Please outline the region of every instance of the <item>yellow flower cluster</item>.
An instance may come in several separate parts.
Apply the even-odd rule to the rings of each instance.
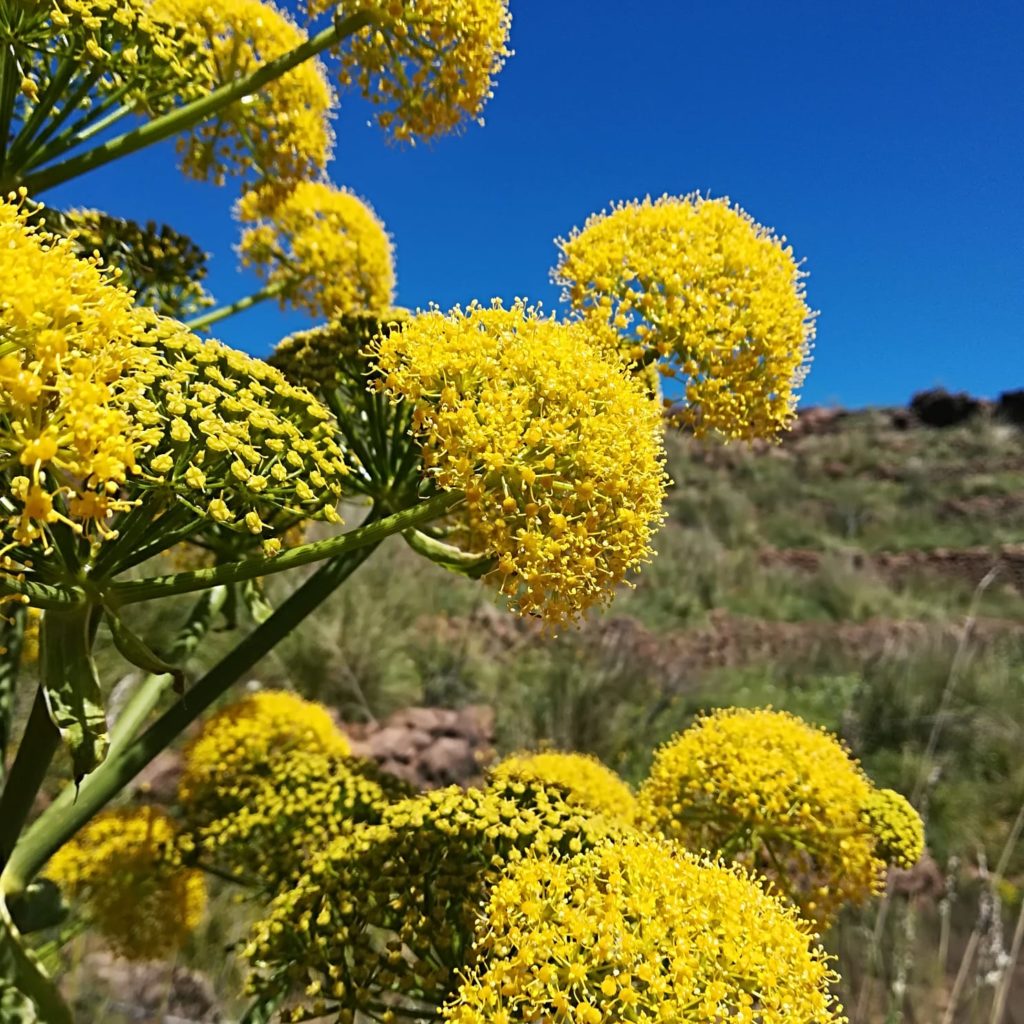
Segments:
[[[307,0],[311,15],[331,8],[339,19],[365,12],[372,22],[347,41],[341,53],[341,81],[344,86],[356,85],[370,102],[383,108],[376,117],[380,126],[398,140],[429,139],[458,129],[465,120],[480,120],[483,107],[492,94],[495,78],[511,53],[507,46],[511,22],[506,0]]]
[[[835,979],[824,950],[812,944],[797,917],[736,869],[700,862],[665,842],[647,837],[600,846],[574,859],[526,858],[495,884],[478,929],[477,962],[443,1015],[450,1024],[510,1024],[517,1021],[544,1021],[580,1024],[614,1024],[625,1021],[705,1024],[725,1020],[739,1024],[837,1024],[845,1019],[828,988]]]
[[[564,288],[564,299],[583,317],[615,327],[629,356],[644,363],[660,358],[659,369],[667,375],[680,377],[685,382],[685,400],[674,417],[700,435],[713,431],[727,438],[773,437],[790,425],[795,414],[796,392],[804,376],[814,330],[814,315],[806,304],[802,272],[788,245],[727,200],[691,195],[623,203],[588,219],[583,229],[560,241],[561,257],[553,276]]]
[[[181,136],[178,144],[184,172],[192,177],[222,184],[228,174],[254,175],[283,185],[319,174],[330,158],[334,137],[329,120],[335,99],[323,68],[317,60],[308,60]],[[206,92],[246,76],[305,42],[308,35],[272,4],[263,0],[150,0],[156,15],[172,23],[193,26],[202,40],[203,64],[197,76]]]
[[[267,285],[279,287],[280,302],[328,318],[387,310],[393,302],[395,281],[391,240],[371,208],[353,194],[324,182],[301,182],[275,201],[263,188],[250,191],[239,202],[237,211],[240,221],[255,223],[243,232],[239,248],[243,265],[253,267]]]
[[[875,838],[877,855],[885,862],[904,869],[912,868],[920,859],[924,851],[924,824],[919,814],[902,794],[890,789],[873,790],[862,810],[862,816]]]
[[[172,506],[198,521],[210,520],[259,535],[264,529],[260,513],[284,508],[297,515],[333,519],[346,468],[328,412],[306,391],[287,382],[281,373],[259,360],[192,335],[178,323],[132,305],[132,295],[95,261],[77,258],[72,243],[28,224],[23,202],[0,202],[0,271],[6,283],[0,303],[0,454],[9,497],[0,522],[0,543],[6,556],[26,566],[38,550],[49,551],[49,531],[61,525],[92,539],[115,539],[110,520],[148,495],[154,516]]]
[[[392,1005],[410,1014],[419,1009],[436,1010],[454,992],[458,971],[468,965],[475,918],[481,900],[502,869],[530,852],[571,854],[583,851],[612,834],[614,826],[566,804],[559,793],[514,782],[485,791],[450,788],[419,796],[386,808],[380,825],[358,827],[311,861],[306,875],[274,901],[266,918],[255,926],[246,954],[255,969],[251,988],[264,994],[287,985],[300,1004],[292,1019],[324,1016],[349,1024],[357,1012],[374,1012]]]
[[[333,389],[365,391],[370,368],[368,355],[372,342],[401,328],[408,318],[407,310],[395,308],[376,313],[363,313],[333,318],[331,322],[305,331],[296,332],[280,341],[268,361],[295,383],[323,397]]]
[[[196,843],[211,862],[243,878],[258,879],[275,892],[301,873],[311,855],[322,851],[331,841],[349,832],[356,824],[377,823],[388,804],[410,795],[407,787],[397,780],[381,774],[371,763],[359,759],[300,748],[277,754],[269,751],[263,763],[223,771],[218,775],[215,794],[190,810],[201,813],[204,823],[196,828]]]
[[[72,239],[79,256],[88,258],[97,253],[105,266],[118,270],[122,283],[133,292],[135,304],[151,307],[162,314],[185,320],[213,302],[203,287],[207,256],[191,239],[166,225],[150,221],[144,224],[91,209],[75,209],[64,212],[42,207],[38,212],[46,229]]]
[[[229,795],[246,775],[261,775],[272,758],[300,751],[319,753],[335,757],[347,757],[351,752],[350,743],[323,706],[285,691],[258,691],[228,705],[211,716],[185,750],[183,768],[178,791],[179,798],[194,820],[203,820],[203,807],[210,807],[210,815],[220,817],[224,812],[224,802],[233,807],[238,805]]]
[[[535,753],[522,753],[506,757],[491,770],[491,778],[496,781],[511,780],[536,783],[549,787],[557,787],[563,791],[568,802],[590,811],[631,825],[637,815],[636,798],[628,785],[613,771],[594,756],[573,752],[543,751]]]
[[[423,465],[438,488],[465,492],[464,514],[470,549],[497,558],[491,578],[522,613],[539,615],[552,627],[571,621],[590,606],[611,600],[615,586],[650,558],[652,533],[660,525],[666,481],[660,411],[643,387],[593,345],[587,324],[562,324],[518,303],[509,309],[475,306],[446,315],[434,310],[413,317],[404,329],[378,341],[377,362],[388,395],[414,404],[413,427],[423,443]]]
[[[26,121],[38,100],[52,86],[55,69],[73,76],[57,101],[78,103],[78,110],[59,108],[63,121],[87,108],[78,89],[113,95],[126,107],[158,113],[180,101],[195,98],[203,89],[197,77],[202,65],[198,52],[201,40],[192,23],[165,20],[149,0],[54,0],[25,6],[10,25],[5,45],[10,45],[21,73],[19,121]]]
[[[45,872],[80,907],[117,953],[134,960],[164,957],[181,947],[202,919],[206,904],[206,886],[201,872],[184,864],[190,845],[163,811],[152,807],[101,812],[54,855]]]
[[[771,880],[815,924],[825,926],[844,903],[860,903],[878,891],[885,867],[875,854],[875,839],[860,817],[873,786],[843,745],[832,735],[782,711],[729,708],[709,714],[657,750],[649,776],[639,791],[640,812],[647,826],[681,842],[685,847],[735,859]]]

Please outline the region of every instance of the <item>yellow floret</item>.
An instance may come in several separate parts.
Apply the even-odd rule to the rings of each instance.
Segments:
[[[904,869],[912,868],[920,859],[924,851],[924,825],[921,817],[905,797],[892,789],[880,789],[872,792],[862,810],[862,816],[876,840],[876,853],[885,862]]]
[[[728,438],[773,437],[790,425],[795,415],[796,393],[806,372],[814,329],[814,315],[806,303],[802,272],[788,245],[727,200],[691,195],[623,203],[588,219],[583,229],[560,241],[561,257],[553,277],[564,287],[563,298],[583,317],[619,331],[623,350],[643,365],[659,359],[659,370],[684,381],[685,399],[673,416],[699,434],[713,432]]]
[[[845,1019],[829,989],[836,977],[823,950],[809,941],[805,928],[794,915],[737,870],[696,860],[664,841],[636,838],[605,844],[572,859],[529,857],[515,865],[494,887],[479,924],[473,966],[454,999],[444,1008],[444,1019],[452,1024],[508,1024],[513,1021],[564,1021],[580,1022],[661,1021],[681,1024],[731,1020],[762,1024],[838,1024]]]
[[[296,751],[315,752],[343,758],[351,753],[350,744],[325,707],[285,691],[266,690],[251,694],[225,707],[210,717],[185,751],[183,771],[179,783],[179,798],[194,817],[205,804],[212,802],[214,814],[219,814],[216,804],[222,797],[222,789],[228,791],[246,773],[261,774],[272,759]]]
[[[329,319],[363,313],[381,313],[392,306],[395,282],[391,240],[370,206],[351,193],[322,182],[302,182],[276,202],[262,190],[249,192],[241,199],[237,210],[240,221],[256,224],[243,232],[239,250],[243,264],[254,268],[267,285],[279,288],[280,302]]]
[[[638,793],[642,818],[648,827],[679,841],[688,848],[734,859],[764,875],[814,923],[825,927],[844,903],[858,904],[879,891],[885,868],[875,853],[875,841],[860,815],[874,787],[838,739],[784,712],[731,708],[709,714],[657,750],[649,776]]]
[[[174,522],[174,530],[208,517],[242,531],[246,514],[256,511],[265,522],[279,509],[291,516],[334,519],[346,467],[330,415],[313,396],[258,359],[195,336],[177,322],[132,304],[132,294],[94,259],[78,259],[72,242],[28,224],[29,205],[17,195],[0,204],[0,272],[6,282],[0,304],[0,457],[0,475],[12,500],[0,519],[0,553],[22,567],[53,550],[51,532],[60,523],[91,544],[114,541],[106,568],[131,558],[140,530],[117,546],[120,520],[144,501],[153,530],[146,542],[158,543],[163,525]],[[316,474],[325,482],[314,494],[306,482]]]
[[[380,126],[401,142],[428,139],[456,130],[467,120],[480,120],[483,107],[492,94],[496,77],[511,52],[507,46],[511,23],[507,0],[398,0],[306,0],[312,14],[333,10],[337,19],[362,13],[370,23],[341,45],[341,84],[357,87],[370,102],[382,108],[376,117]]]
[[[628,785],[613,771],[594,756],[571,752],[543,751],[535,753],[521,753],[505,758],[491,770],[491,777],[498,781],[514,779],[558,787],[564,791],[569,802],[577,806],[629,824],[635,819],[637,810],[635,797]]]
[[[222,183],[228,174],[252,175],[286,185],[320,174],[331,156],[333,137],[329,120],[335,99],[321,63],[314,59],[304,62],[181,136],[178,145],[184,172],[194,178]],[[194,26],[202,41],[202,83],[207,92],[246,76],[265,64],[292,51],[307,40],[307,34],[272,3],[261,0],[152,0],[154,13],[172,23]]]
[[[463,491],[467,547],[497,560],[490,578],[521,613],[539,615],[553,627],[572,621],[590,606],[611,601],[616,586],[651,557],[651,537],[663,519],[662,504],[666,486],[660,411],[643,386],[592,343],[592,332],[584,323],[562,324],[518,303],[510,309],[474,306],[445,315],[435,310],[414,316],[404,329],[378,341],[377,362],[385,390],[394,399],[413,403],[413,426],[423,444],[423,465],[438,488]]]
[[[282,981],[299,1003],[295,1020],[325,1012],[311,994],[332,994],[338,1022],[382,1004],[401,1008],[403,1016],[423,1007],[435,1012],[456,989],[459,971],[468,966],[474,925],[482,899],[504,868],[530,852],[575,854],[619,831],[612,823],[569,806],[558,792],[511,781],[488,791],[450,787],[389,806],[377,826],[359,826],[312,859],[304,877],[274,901],[266,918],[255,926],[246,954],[255,968],[251,986],[256,992],[278,992]]]
[[[102,812],[54,855],[45,872],[82,911],[119,954],[134,960],[164,957],[181,947],[202,919],[206,903],[206,889],[203,874],[182,861],[191,848],[186,838],[179,835],[173,822],[163,811],[150,807]]]

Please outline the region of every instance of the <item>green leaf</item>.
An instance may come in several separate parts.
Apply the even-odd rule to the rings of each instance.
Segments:
[[[97,609],[84,605],[68,609],[50,610],[44,616],[41,631],[41,681],[47,712],[71,755],[73,773],[76,784],[104,759],[108,745],[107,724],[101,696],[99,680],[91,650],[93,632],[90,623]]]
[[[159,656],[140,638],[129,629],[111,608],[105,609],[115,646],[121,655],[132,664],[152,675],[169,675],[173,677],[175,691],[179,693],[184,692],[185,674],[182,670],[171,665]]]
[[[241,596],[255,624],[261,625],[273,614],[274,608],[266,598],[261,579],[244,580],[240,586]]]
[[[403,537],[411,548],[424,557],[448,570],[473,579],[478,579],[494,569],[497,560],[492,556],[468,553],[452,545],[448,544],[417,529],[411,529],[403,532]]]

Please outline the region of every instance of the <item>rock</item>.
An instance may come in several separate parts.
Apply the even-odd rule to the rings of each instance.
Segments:
[[[421,770],[428,785],[439,787],[458,783],[462,779],[470,778],[479,771],[479,765],[475,757],[473,747],[467,738],[452,736],[444,736],[436,740],[423,754],[420,760]]]
[[[796,437],[834,433],[838,430],[840,422],[848,415],[847,411],[842,409],[811,406],[799,410],[797,418],[792,427],[791,434]]]
[[[920,422],[926,425],[941,428],[957,425],[967,420],[979,412],[981,408],[981,402],[964,392],[951,393],[942,388],[937,388],[915,394],[910,402],[910,409]]]
[[[495,719],[493,709],[480,705],[471,705],[460,709],[413,707],[396,711],[386,721],[344,727],[351,739],[354,753],[375,761],[381,770],[409,782],[416,788],[426,789],[455,784],[467,786],[482,783],[482,768],[495,757],[493,751]]]
[[[1024,388],[1004,392],[1000,395],[995,408],[995,415],[1000,419],[1013,424],[1024,427]]]

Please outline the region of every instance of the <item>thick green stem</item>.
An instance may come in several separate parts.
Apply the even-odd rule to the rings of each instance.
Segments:
[[[19,579],[14,576],[0,572],[0,598],[18,595],[27,598],[30,605],[43,609],[59,609],[81,604],[85,601],[84,594],[74,588],[60,585],[44,584]]]
[[[195,331],[201,330],[229,317],[252,307],[265,300],[279,295],[286,286],[287,282],[280,281],[270,285],[250,295],[240,299],[230,304],[202,314],[185,322],[185,326]]]
[[[7,863],[30,812],[60,741],[59,733],[50,718],[41,685],[35,698],[14,762],[8,775],[0,801],[0,866]]]
[[[5,763],[20,667],[24,643],[24,633],[28,622],[27,609],[19,602],[13,609],[5,609],[0,603],[0,785],[2,785],[5,771]]]
[[[56,851],[120,791],[172,741],[293,630],[357,569],[377,547],[375,542],[344,553],[326,563],[284,601],[270,617],[243,640],[189,690],[188,694],[159,717],[138,739],[111,755],[82,782],[76,797],[67,790],[24,832],[0,878],[0,897],[18,895]]]
[[[14,924],[2,898],[0,898],[0,969],[7,972],[0,982],[13,983],[15,990],[31,1001],[36,1012],[28,1017],[42,1024],[73,1024],[71,1014],[57,987],[45,973],[36,956],[24,946],[17,928]],[[22,1019],[14,1007],[14,1020]]]
[[[104,600],[115,608],[128,604],[206,589],[218,585],[236,583],[276,573],[321,561],[377,543],[389,536],[427,523],[444,515],[463,499],[462,493],[453,491],[440,494],[415,506],[334,537],[295,547],[273,556],[257,556],[200,570],[110,584],[103,592]]]
[[[136,737],[141,727],[173,682],[173,675],[166,674],[149,674],[138,682],[132,694],[117,717],[111,729],[110,751],[112,755]],[[225,603],[228,595],[228,587],[220,586],[204,592],[194,606],[185,624],[179,632],[166,656],[166,660],[173,665],[180,665],[190,656],[209,631]]]
[[[7,188],[23,183],[33,195],[182,132],[211,117],[233,103],[255,93],[287,72],[372,23],[374,19],[372,13],[360,11],[322,31],[288,53],[265,64],[249,75],[221,86],[208,94],[100,145],[24,177],[22,181],[5,183]]]

